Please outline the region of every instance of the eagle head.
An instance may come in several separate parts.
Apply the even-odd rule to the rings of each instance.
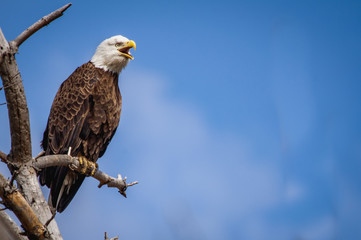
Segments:
[[[91,61],[96,67],[104,69],[105,71],[109,71],[119,73],[128,63],[130,59],[132,60],[135,58],[128,52],[132,48],[136,49],[136,45],[134,41],[130,40],[127,38],[120,35],[116,35],[103,41],[97,48],[95,53],[92,58]]]

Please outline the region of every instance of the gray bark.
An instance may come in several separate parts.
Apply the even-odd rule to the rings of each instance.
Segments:
[[[11,137],[11,149],[6,158],[9,169],[14,174],[19,189],[38,217],[41,223],[45,224],[48,220],[52,218],[52,214],[48,205],[43,195],[38,182],[35,170],[31,166],[32,158],[29,113],[24,88],[18,67],[15,58],[15,54],[22,43],[34,33],[41,28],[62,15],[62,13],[72,4],[67,5],[44,17],[30,27],[17,37],[14,41],[8,43],[0,28],[0,75],[2,79],[7,105]],[[49,239],[62,239],[61,235],[55,220],[51,220],[47,228]],[[6,221],[5,215],[0,215],[1,221]]]

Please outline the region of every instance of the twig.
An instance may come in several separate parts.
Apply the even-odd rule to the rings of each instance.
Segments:
[[[40,157],[34,160],[33,167],[36,169],[42,169],[47,167],[56,166],[67,166],[77,171],[81,168],[80,164],[77,157],[73,157],[63,154],[65,155],[48,155]],[[126,177],[123,179],[119,173],[117,178],[112,177],[105,173],[97,169],[92,177],[98,180],[100,183],[98,187],[100,188],[101,186],[106,185],[110,187],[118,188],[119,192],[125,197],[127,197],[125,193],[128,187],[138,184],[137,181],[127,184],[126,181]]]
[[[3,153],[5,152],[0,151],[0,157],[1,161],[5,162],[6,164],[7,160],[7,154]]]
[[[45,155],[45,151],[41,151],[35,158],[36,159],[40,157]]]
[[[51,221],[55,218],[56,214],[56,211],[54,211],[51,218],[46,222],[44,226],[45,226],[46,229],[47,227]]]
[[[71,153],[72,147],[69,147],[67,154],[67,155],[71,156]]]
[[[47,25],[56,19],[62,16],[64,11],[68,9],[68,8],[73,4],[69,3],[64,6],[42,18],[35,23],[23,32],[17,37],[12,41],[11,40],[10,45],[16,49],[26,40],[33,34],[43,27]]]
[[[19,171],[20,170],[16,169],[12,171],[12,176],[10,180],[10,185],[12,188],[13,184],[13,183],[19,173]]]
[[[105,232],[105,236],[104,239],[107,240],[117,240],[120,238],[117,236],[113,238],[111,238],[109,239],[107,235],[107,232]]]

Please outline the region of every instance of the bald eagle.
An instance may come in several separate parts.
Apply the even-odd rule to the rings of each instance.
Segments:
[[[67,154],[69,150],[71,155],[86,159],[95,163],[105,152],[117,128],[120,117],[122,100],[118,85],[118,75],[133,57],[128,51],[132,48],[136,48],[135,42],[120,35],[117,35],[103,41],[97,48],[95,53],[90,61],[77,68],[61,85],[57,93],[53,102],[41,145],[46,155],[61,154]],[[63,212],[75,195],[84,180],[85,174],[77,173],[66,167],[49,167],[42,170],[39,174],[40,184],[50,187],[49,204],[59,212]]]

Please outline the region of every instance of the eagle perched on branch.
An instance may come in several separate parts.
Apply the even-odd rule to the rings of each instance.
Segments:
[[[71,156],[78,156],[80,162],[86,161],[95,163],[105,152],[118,126],[121,112],[121,104],[122,100],[118,85],[118,75],[133,57],[128,51],[132,48],[136,48],[135,42],[120,35],[117,35],[105,40],[98,46],[94,55],[90,61],[77,68],[61,85],[56,95],[51,108],[45,132],[43,136],[42,145],[46,155],[59,154],[66,154],[70,152]],[[77,173],[66,167],[49,167],[42,170],[39,174],[39,180],[42,185],[47,185],[50,189],[49,200],[49,204],[59,212],[63,212],[77,192],[85,177],[85,174]]]

